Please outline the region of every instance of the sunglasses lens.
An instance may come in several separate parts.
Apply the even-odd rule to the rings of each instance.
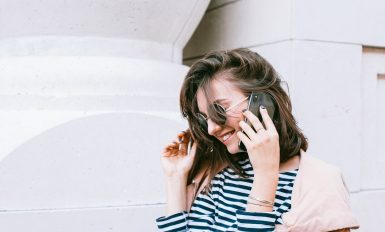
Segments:
[[[226,110],[220,105],[216,103],[213,103],[213,104],[209,106],[208,113],[210,115],[210,119],[214,121],[216,124],[220,125],[224,125],[226,122]],[[205,131],[206,133],[208,130],[207,116],[206,118],[202,113],[197,113],[197,118],[198,122],[200,125],[201,129]]]
[[[226,115],[226,111],[223,106],[219,105],[221,104],[213,103],[209,108],[209,115],[213,115],[211,117],[213,121],[219,125],[223,125],[225,124],[227,119]]]

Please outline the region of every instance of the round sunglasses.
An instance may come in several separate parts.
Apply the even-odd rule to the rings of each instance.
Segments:
[[[202,114],[203,113],[197,113],[196,116],[198,122],[202,130],[206,131],[207,133],[208,129],[208,119],[210,119],[219,125],[223,125],[226,123],[227,119],[226,113],[234,108],[238,106],[249,98],[249,96],[248,96],[235,104],[227,108],[225,108],[221,105],[215,102],[209,105],[208,110],[208,114],[214,115],[216,116],[215,118],[211,118]]]

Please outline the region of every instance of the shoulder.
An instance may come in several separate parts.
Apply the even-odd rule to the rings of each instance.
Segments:
[[[301,153],[301,159],[299,169],[295,183],[295,195],[301,198],[306,195],[314,200],[315,199],[322,202],[322,199],[326,200],[330,197],[348,202],[349,194],[348,188],[346,184],[341,170],[336,166],[326,162],[307,153]]]
[[[344,228],[357,228],[358,224],[353,215],[350,207],[349,198],[349,193],[346,186],[340,169],[333,165],[319,159],[302,151],[299,169],[294,185],[292,196],[292,207],[291,212],[284,217],[286,224],[296,228],[300,231],[329,231]]]
[[[344,185],[343,180],[341,169],[333,165],[311,155],[306,153],[302,153],[301,158],[299,170],[304,179],[309,180],[313,183],[318,185],[327,184]]]

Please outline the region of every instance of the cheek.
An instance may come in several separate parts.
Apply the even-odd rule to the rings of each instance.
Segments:
[[[227,123],[226,123],[227,125],[232,127],[235,128],[240,128],[239,123],[239,122],[243,120],[244,118],[242,114],[242,113],[240,114],[234,114],[230,116],[229,114],[229,117],[227,119]]]

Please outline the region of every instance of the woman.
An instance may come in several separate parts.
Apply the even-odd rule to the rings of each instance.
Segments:
[[[157,219],[158,228],[162,231],[348,231],[359,226],[351,213],[348,200],[348,194],[341,175],[338,169],[306,154],[308,145],[291,112],[291,101],[281,86],[281,80],[272,66],[258,54],[246,49],[234,49],[236,50],[211,52],[193,64],[184,81],[180,95],[181,112],[188,121],[190,129],[178,135],[176,140],[167,146],[161,159],[166,178],[167,194],[167,215]],[[188,148],[193,141],[192,149]]]

